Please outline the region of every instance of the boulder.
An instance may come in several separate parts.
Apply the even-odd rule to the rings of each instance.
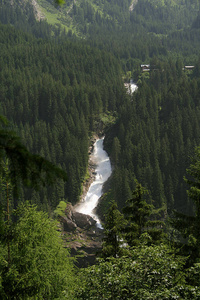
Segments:
[[[72,215],[73,207],[71,203],[68,203],[66,208],[65,211],[65,215],[66,215],[68,219],[72,220]]]
[[[74,211],[72,213],[73,218],[73,222],[79,227],[85,229],[87,229],[96,224],[96,222],[91,216],[87,215]]]
[[[73,221],[68,218],[64,216],[63,215],[60,219],[60,221],[63,225],[63,227],[64,231],[71,232],[75,231],[77,227],[77,226]]]

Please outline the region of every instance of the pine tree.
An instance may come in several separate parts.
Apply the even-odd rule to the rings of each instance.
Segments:
[[[42,157],[38,155],[32,154],[28,151],[26,147],[22,144],[20,138],[12,131],[8,130],[5,126],[8,122],[5,118],[0,118],[3,123],[0,128],[0,161],[8,160],[9,174],[11,182],[13,186],[13,190],[16,196],[20,183],[26,186],[38,188],[42,185],[49,185],[54,184],[57,178],[60,178],[66,181],[67,180],[67,176],[65,172]],[[2,165],[0,163],[0,171],[2,174],[3,170]],[[16,202],[14,206],[16,209]]]
[[[146,232],[152,237],[155,243],[163,238],[163,231],[162,229],[163,223],[161,219],[163,216],[159,216],[159,212],[162,215],[162,211],[158,210],[157,212],[152,204],[148,204],[145,198],[145,194],[147,196],[148,192],[136,179],[136,187],[132,194],[132,197],[126,201],[126,205],[123,210],[125,217],[127,221],[127,225],[125,228],[125,237],[129,245],[133,246],[138,244],[140,236]]]
[[[130,246],[137,244],[137,241],[139,237],[140,237],[144,230],[145,224],[147,220],[147,217],[149,217],[151,213],[153,206],[149,204],[148,205],[146,201],[143,196],[149,192],[136,180],[136,187],[132,194],[132,197],[126,201],[126,205],[123,210],[123,211],[128,222],[128,224],[125,229],[127,242],[128,242]]]
[[[0,178],[1,184],[0,215],[0,299],[16,299],[41,298],[56,299],[62,294],[68,295],[67,289],[72,283],[72,264],[67,250],[63,248],[56,224],[43,212],[38,212],[36,208],[28,205],[22,206],[18,206],[18,198],[16,201],[16,191],[22,183],[27,186],[37,188],[42,184],[50,184],[54,183],[57,176],[66,181],[66,173],[41,157],[40,156],[31,154],[21,142],[20,138],[13,132],[9,131],[2,126],[0,129]],[[18,214],[13,217],[10,208],[14,206],[17,210]],[[15,188],[14,197],[12,197],[12,190]],[[1,119],[6,125],[6,120],[2,118]],[[11,202],[12,198],[15,200],[13,204]]]
[[[57,230],[56,222],[48,218],[47,214],[37,211],[36,207],[27,205],[23,205],[18,208],[17,213],[17,221],[12,227],[12,238],[9,242],[9,258],[7,254],[7,245],[0,241],[0,276],[1,280],[0,297],[2,300],[11,299],[58,299],[68,295],[67,299],[74,299],[69,297],[71,288],[75,284],[73,273],[73,265],[69,255],[68,250],[63,247],[61,237]]]
[[[187,171],[188,175],[189,175],[189,179],[184,177],[185,182],[191,187],[187,192],[189,197],[193,202],[194,208],[194,215],[186,215],[177,211],[174,211],[174,216],[170,220],[172,225],[181,235],[185,240],[186,244],[184,248],[188,251],[188,247],[191,259],[191,260],[195,260],[196,258],[200,258],[200,147],[195,148],[195,155],[193,158],[192,163]]]
[[[119,139],[116,136],[113,140],[112,151],[112,156],[113,162],[116,166],[117,165],[119,160],[120,156],[121,147]]]
[[[117,205],[115,201],[113,201],[109,209],[105,219],[104,230],[104,235],[105,235],[104,239],[102,252],[102,256],[106,258],[111,256],[116,258],[118,256],[122,255],[124,249],[120,246],[125,242],[123,238],[122,232],[122,228],[124,228],[125,224],[124,216],[119,211],[117,207]]]

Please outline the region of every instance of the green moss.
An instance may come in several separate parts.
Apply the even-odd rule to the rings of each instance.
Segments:
[[[107,126],[115,123],[116,121],[116,115],[115,117],[114,113],[112,113],[108,111],[109,112],[103,113],[100,115],[100,121],[105,125],[103,126]]]
[[[64,201],[60,201],[58,205],[54,211],[54,213],[56,217],[60,216],[64,216],[65,214],[65,210],[67,206],[67,203]]]

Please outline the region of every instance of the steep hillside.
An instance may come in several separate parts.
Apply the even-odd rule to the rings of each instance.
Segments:
[[[81,190],[81,184],[86,176],[88,137],[97,127],[97,123],[101,118],[101,113],[114,115],[118,124],[111,126],[108,137],[107,146],[112,158],[114,152],[120,153],[120,163],[118,171],[116,165],[112,195],[122,207],[134,186],[132,182],[135,176],[147,187],[151,190],[152,197],[159,207],[165,203],[172,208],[183,204],[179,197],[179,192],[183,193],[184,189],[181,182],[188,160],[178,159],[183,155],[187,155],[199,142],[196,130],[198,122],[198,91],[190,86],[192,74],[182,71],[183,65],[196,65],[200,47],[199,34],[199,1],[155,1],[144,0],[132,1],[107,1],[83,0],[68,1],[60,8],[50,1],[42,0],[31,2],[16,0],[14,3],[10,1],[0,5],[0,14],[2,23],[9,23],[29,33],[25,36],[14,30],[13,26],[2,27],[1,69],[1,99],[2,112],[10,118],[19,128],[24,140],[30,140],[30,145],[34,151],[46,156],[66,169],[70,175],[70,186],[66,188],[60,187],[53,197],[45,200],[44,207],[49,202],[55,206],[60,198],[67,198],[74,203],[78,200]],[[197,121],[187,125],[192,129],[185,133],[186,124],[180,122],[180,131],[184,137],[182,150],[177,150],[178,146],[167,149],[167,160],[174,166],[179,165],[171,174],[167,173],[160,150],[166,139],[170,145],[177,144],[167,126],[171,121],[174,126],[172,112],[176,118],[177,112],[173,106],[176,101],[179,106],[180,120],[185,120],[189,106],[183,109],[184,98],[188,93],[179,92],[186,81],[190,91],[196,91],[192,98],[187,97],[195,108],[191,113],[191,119]],[[127,80],[132,77],[138,82],[139,89],[131,102],[127,101],[122,79],[123,77]],[[140,64],[150,64],[154,67],[151,73],[141,73]],[[35,11],[45,16],[45,20],[40,22],[35,20]],[[152,145],[148,149],[155,156],[149,157],[146,144]],[[170,195],[164,186],[173,185]],[[119,182],[120,191],[114,190],[115,182]],[[66,131],[69,135],[68,143],[64,137]],[[159,180],[151,182],[152,174]],[[48,42],[34,37],[48,38]],[[197,86],[198,77],[192,83]],[[32,195],[36,200],[40,202],[38,196]],[[4,35],[7,30],[13,34]],[[78,121],[85,123],[83,127]],[[9,63],[9,70],[5,62]],[[168,105],[171,99],[170,110]],[[47,22],[55,24],[50,26]],[[130,118],[125,117],[131,113]],[[144,162],[149,162],[148,167]],[[151,134],[147,131],[151,128]],[[182,197],[185,202],[186,196]]]
[[[115,111],[125,99],[125,93],[121,76],[121,69],[118,61],[111,55],[80,42],[74,42],[66,41],[61,44],[36,38],[15,29],[11,25],[0,25],[0,66],[0,95],[1,113],[9,119],[21,135],[24,142],[32,152],[41,154],[67,171],[69,179],[66,187],[62,181],[55,191],[43,191],[46,196],[25,194],[27,199],[33,199],[39,206],[42,202],[45,208],[55,207],[62,197],[73,203],[78,201],[81,191],[81,186],[87,174],[88,158],[88,142],[91,132],[98,130],[97,125],[102,115],[108,111]]]
[[[14,3],[26,7],[28,3],[34,8],[34,14],[38,20],[45,19],[50,24],[64,27],[79,36],[87,36],[90,31],[90,27],[96,27],[108,25],[108,28],[117,26],[125,31],[132,31],[134,24],[140,23],[147,31],[158,33],[167,33],[171,30],[175,30],[184,28],[190,25],[197,15],[199,8],[199,1],[175,0],[166,1],[164,0],[136,0],[111,1],[81,0],[66,0],[64,5],[60,7],[56,6],[53,0],[32,0],[29,2],[26,0],[19,0]]]
[[[32,6],[35,17],[38,21],[43,20],[52,25],[56,26],[60,26],[66,30],[70,30],[74,33],[79,36],[83,36],[87,33],[84,27],[86,27],[108,21],[117,22],[122,22],[124,16],[128,15],[130,6],[131,5],[135,6],[136,1],[127,0],[121,1],[100,1],[90,0],[86,1],[80,0],[66,0],[63,6],[57,6],[53,0],[33,0],[29,1],[25,0],[16,0],[14,3],[12,0],[8,0],[6,3],[2,2],[0,6],[12,7],[16,9],[19,7],[22,8],[25,14],[28,15]]]

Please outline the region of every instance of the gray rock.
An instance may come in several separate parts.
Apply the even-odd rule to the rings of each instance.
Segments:
[[[96,223],[96,222],[91,216],[87,215],[74,211],[72,212],[74,224],[75,223],[78,227],[86,229],[90,227],[95,225]]]
[[[65,211],[65,215],[66,215],[68,219],[72,220],[72,215],[73,205],[72,207],[71,203],[68,203],[66,208]]]
[[[63,225],[63,227],[64,231],[71,232],[76,230],[77,226],[75,223],[66,217],[64,216],[65,217],[61,217],[60,220]]]

